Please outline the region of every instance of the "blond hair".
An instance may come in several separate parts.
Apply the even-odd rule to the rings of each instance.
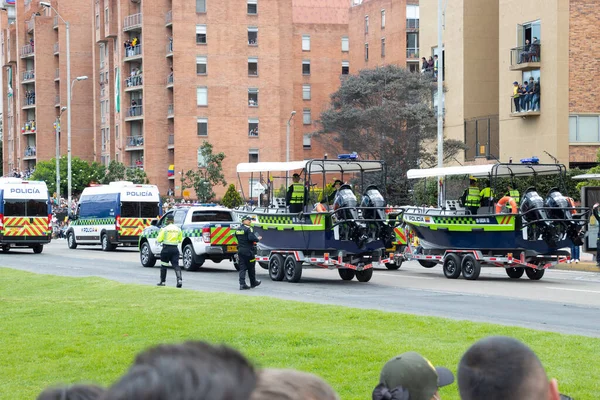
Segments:
[[[340,400],[335,391],[322,379],[315,375],[295,370],[287,369],[263,369],[259,374],[256,387],[249,400]]]

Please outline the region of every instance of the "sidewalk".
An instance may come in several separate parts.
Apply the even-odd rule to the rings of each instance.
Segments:
[[[600,267],[598,267],[594,261],[590,262],[591,261],[581,261],[578,263],[569,263],[571,264],[564,263],[560,263],[550,269],[573,271],[580,271],[595,272],[600,273]]]

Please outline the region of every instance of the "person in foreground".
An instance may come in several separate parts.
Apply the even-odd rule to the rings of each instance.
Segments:
[[[454,382],[454,377],[452,373],[449,369],[442,367],[435,367],[426,358],[415,352],[406,352],[389,360],[384,366],[380,375],[380,383],[375,388],[372,394],[372,400],[440,400],[437,388],[449,385]]]
[[[332,388],[322,379],[315,375],[299,371],[288,369],[264,369],[259,372],[257,386],[249,400],[339,400],[338,396]]]
[[[78,384],[78,385],[48,388],[43,391],[37,398],[37,400],[95,400],[100,398],[105,391],[106,390],[96,385]]]
[[[458,368],[457,379],[461,400],[557,400],[561,399],[556,379],[549,380],[541,362],[532,350],[524,344],[513,338],[496,336],[483,339],[471,346],[461,359]],[[565,396],[561,398],[569,398]]]

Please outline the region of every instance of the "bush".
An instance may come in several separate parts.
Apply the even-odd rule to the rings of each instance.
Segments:
[[[230,208],[234,208],[242,205],[243,201],[241,197],[234,184],[230,184],[222,200],[222,204],[226,207]]]

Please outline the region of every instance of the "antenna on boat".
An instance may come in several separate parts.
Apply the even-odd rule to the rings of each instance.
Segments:
[[[453,157],[454,161],[456,161],[459,165],[464,166],[458,159],[455,158],[457,157]]]
[[[546,151],[544,149],[544,153],[545,153],[551,158],[552,158],[555,163],[555,164],[559,164],[559,160],[555,157]]]

